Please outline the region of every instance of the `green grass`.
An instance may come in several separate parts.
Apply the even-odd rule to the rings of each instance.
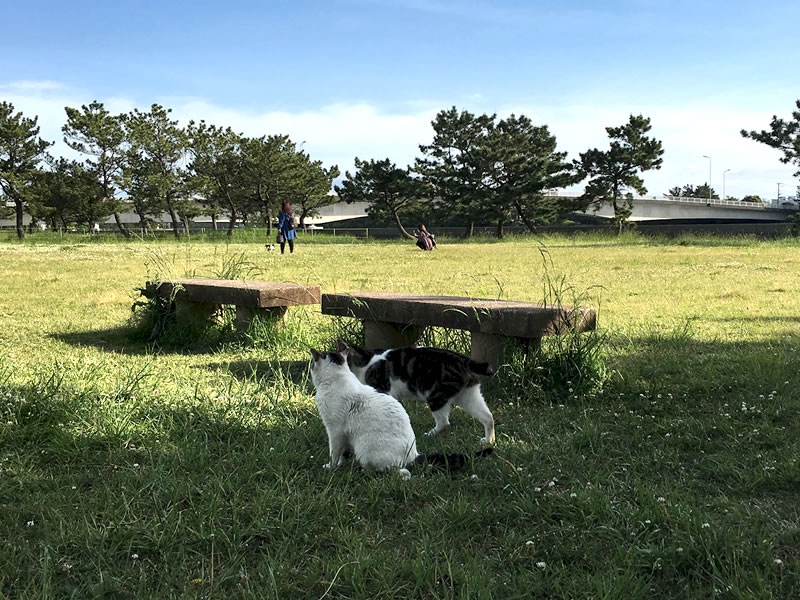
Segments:
[[[522,598],[555,597],[635,598],[795,598],[800,592],[800,393],[796,390],[800,361],[800,242],[690,237],[676,240],[594,236],[442,243],[435,253],[420,253],[411,243],[299,239],[294,256],[266,253],[260,241],[141,241],[32,235],[28,242],[0,242],[0,598]],[[347,326],[310,308],[293,309],[280,333],[261,323],[242,336],[222,327],[201,338],[174,338],[156,346],[132,335],[128,322],[137,287],[152,277],[245,273],[249,278],[319,284],[324,291],[386,290],[541,301],[556,281],[561,297],[600,307],[600,376],[590,386],[536,375],[536,367],[561,374],[563,350],[551,339],[537,363],[510,364],[483,387],[498,424],[497,454],[456,473],[415,473],[410,481],[349,468],[325,472],[327,440],[314,406],[306,349],[327,345]],[[448,434],[418,440],[421,450],[477,450],[482,427],[459,411]],[[416,431],[428,430],[433,420],[425,406],[408,407]]]

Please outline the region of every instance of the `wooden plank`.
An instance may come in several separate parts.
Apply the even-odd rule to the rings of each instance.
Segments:
[[[426,326],[438,326],[496,335],[523,338],[539,338],[572,330],[587,331],[596,328],[596,312],[593,308],[535,304],[522,302],[457,297],[412,295],[390,292],[360,292],[351,294],[322,294],[322,313],[330,315],[352,317],[380,322]]]
[[[148,289],[158,288],[158,293],[165,297],[170,297],[175,286],[182,286],[178,293],[193,302],[218,305],[229,304],[254,308],[265,308],[313,304],[320,303],[321,290],[319,286],[308,286],[295,283],[285,283],[198,278],[182,279],[157,283],[148,282]]]

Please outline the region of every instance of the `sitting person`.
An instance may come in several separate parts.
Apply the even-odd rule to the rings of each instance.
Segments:
[[[435,236],[427,230],[424,224],[420,224],[418,230],[414,232],[414,236],[417,238],[416,245],[423,250],[432,250],[436,247]]]

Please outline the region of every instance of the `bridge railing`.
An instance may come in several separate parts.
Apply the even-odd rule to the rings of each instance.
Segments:
[[[634,203],[638,201],[649,201],[693,204],[697,204],[709,206],[724,206],[749,209],[760,210],[768,209],[794,211],[798,210],[798,205],[780,206],[767,205],[763,203],[751,202],[746,202],[739,200],[733,200],[714,198],[703,198],[663,195],[660,197],[655,196],[649,197],[633,197]],[[545,195],[548,197],[555,198],[573,198],[580,197],[582,194],[574,192],[554,192]]]

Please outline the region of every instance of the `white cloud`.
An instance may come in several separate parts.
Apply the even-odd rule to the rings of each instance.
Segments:
[[[173,115],[183,123],[201,119],[254,136],[285,133],[298,143],[305,141],[304,149],[327,165],[338,164],[342,172],[353,169],[353,158],[376,159],[390,158],[401,166],[412,163],[420,144],[429,143],[432,137],[431,121],[438,110],[451,106],[453,102],[398,101],[392,110],[384,110],[366,102],[339,103],[322,106],[315,110],[254,112],[221,106],[196,98],[156,98],[138,102],[128,97],[97,98],[112,112],[127,112],[135,106],[145,109],[154,101],[173,108]],[[726,193],[738,197],[752,193],[774,198],[778,182],[782,183],[782,193],[794,193],[798,183],[792,174],[795,169],[779,162],[780,152],[741,137],[739,130],[766,128],[773,113],[728,108],[687,98],[685,106],[638,105],[633,111],[651,117],[654,136],[663,142],[665,151],[663,169],[643,174],[650,195],[660,195],[672,186],[688,184],[698,185],[708,181],[708,160],[701,155],[712,156],[712,186],[721,194],[723,169],[731,169],[726,176]],[[547,124],[558,140],[560,150],[567,150],[571,159],[590,147],[604,148],[608,143],[605,126],[616,126],[626,122],[631,111],[630,106],[552,105],[522,103],[490,108],[482,98],[465,99],[478,107],[464,106],[474,112],[497,112],[501,117],[513,112],[527,115],[537,124]],[[65,120],[64,107],[85,104],[95,99],[92,94],[53,82],[18,82],[0,86],[0,98],[10,101],[27,116],[38,115],[42,137],[59,141],[52,152],[66,155],[70,153],[61,139],[61,127]],[[791,106],[786,106],[785,117],[789,116]]]

